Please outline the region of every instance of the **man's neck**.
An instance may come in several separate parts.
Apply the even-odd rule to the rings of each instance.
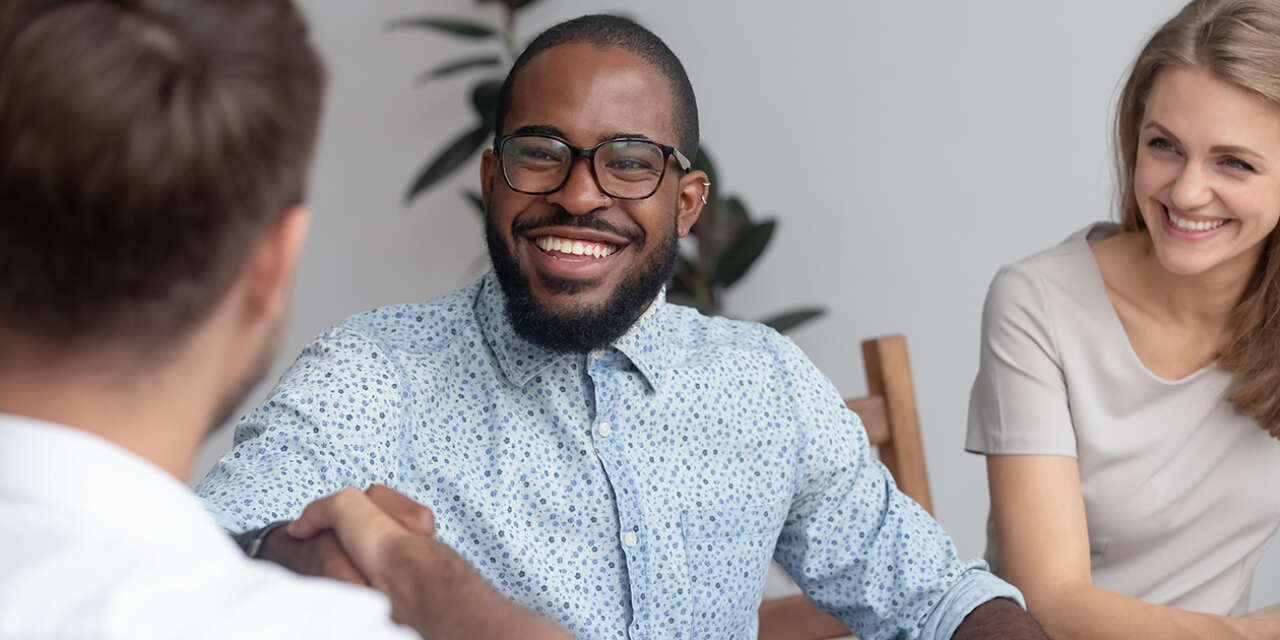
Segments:
[[[199,445],[205,435],[213,406],[205,389],[198,395],[189,391],[202,388],[177,367],[149,370],[144,374],[113,369],[108,365],[88,359],[60,366],[23,359],[23,365],[7,357],[0,368],[0,413],[8,413],[60,424],[96,435],[144,458],[185,483]]]

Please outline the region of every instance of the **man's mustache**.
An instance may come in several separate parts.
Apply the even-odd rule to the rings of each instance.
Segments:
[[[558,208],[547,216],[536,220],[518,221],[513,224],[513,233],[518,236],[540,228],[561,226],[590,229],[619,236],[626,239],[630,243],[636,245],[643,245],[646,237],[644,231],[638,228],[621,228],[601,218],[599,211],[594,211],[581,215],[572,215],[562,208]]]

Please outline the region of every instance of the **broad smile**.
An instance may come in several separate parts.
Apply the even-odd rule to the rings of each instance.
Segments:
[[[592,229],[568,227],[550,227],[533,230],[521,237],[529,251],[527,252],[536,270],[548,276],[576,280],[596,280],[607,274],[614,266],[619,257],[631,245],[626,239]]]
[[[1219,234],[1223,228],[1230,224],[1233,220],[1225,218],[1192,215],[1175,213],[1166,205],[1159,203],[1161,208],[1163,226],[1166,232],[1176,237],[1189,240],[1203,240]]]
[[[610,256],[620,248],[615,244],[577,240],[565,237],[548,235],[539,237],[534,240],[534,244],[543,251],[549,253],[553,252],[573,256],[585,256],[595,258],[602,258]]]

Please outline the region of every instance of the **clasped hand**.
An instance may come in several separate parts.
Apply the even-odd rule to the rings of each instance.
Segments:
[[[287,526],[272,532],[265,540],[259,556],[301,574],[329,578],[366,586],[372,585],[371,576],[385,569],[379,566],[378,548],[406,536],[435,537],[435,519],[431,509],[415,502],[394,490],[382,485],[373,485],[364,491],[348,488],[311,503],[298,518]]]

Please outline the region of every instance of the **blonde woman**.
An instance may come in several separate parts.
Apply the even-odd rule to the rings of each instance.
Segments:
[[[1273,0],[1196,0],[1155,33],[1134,63],[1118,107],[1115,137],[1122,224],[1098,223],[1083,229],[1058,246],[1001,270],[992,283],[984,309],[981,363],[971,398],[967,450],[987,455],[991,500],[988,558],[999,574],[1022,589],[1032,612],[1054,638],[1279,638],[1280,620],[1246,616],[1254,569],[1280,522],[1280,240],[1280,2]]]

